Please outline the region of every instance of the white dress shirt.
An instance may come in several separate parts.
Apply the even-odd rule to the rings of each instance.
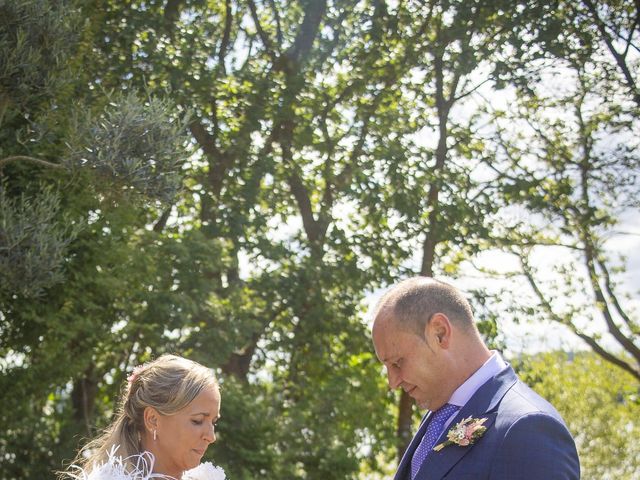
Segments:
[[[497,351],[492,351],[491,357],[457,389],[456,389],[447,403],[458,406],[460,409],[465,405],[482,385],[508,367],[508,366]],[[445,423],[444,430],[446,430],[459,410],[458,409]]]

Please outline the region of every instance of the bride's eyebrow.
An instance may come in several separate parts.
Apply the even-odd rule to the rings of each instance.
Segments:
[[[192,418],[194,416],[199,416],[210,417],[211,415],[207,412],[201,412],[197,413],[191,414]],[[221,417],[222,416],[214,416],[212,420],[213,422],[217,422]]]

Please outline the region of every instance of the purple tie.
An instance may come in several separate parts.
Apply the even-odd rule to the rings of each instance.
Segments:
[[[411,463],[411,476],[412,480],[416,477],[417,473],[425,459],[439,437],[448,418],[456,412],[459,407],[447,403],[439,409],[434,412],[430,419],[425,433],[418,446],[414,452]]]

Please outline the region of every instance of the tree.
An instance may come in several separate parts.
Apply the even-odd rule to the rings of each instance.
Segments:
[[[529,220],[506,223],[497,235],[498,242],[519,259],[521,271],[533,293],[541,314],[564,325],[581,338],[599,355],[635,376],[640,377],[639,324],[631,305],[631,298],[618,283],[625,263],[612,257],[607,244],[623,213],[637,211],[637,174],[640,167],[640,157],[636,154],[638,121],[637,110],[629,100],[633,96],[624,77],[616,77],[611,61],[601,56],[608,42],[600,38],[600,29],[587,29],[581,9],[570,7],[564,20],[570,23],[559,39],[546,40],[547,52],[554,61],[553,65],[543,60],[532,62],[539,75],[544,71],[565,77],[563,88],[549,89],[549,83],[537,82],[520,89],[516,108],[496,113],[496,147],[499,161],[488,160],[486,165],[508,178],[503,187],[505,205],[523,204],[531,215]],[[557,274],[552,287],[539,274],[545,267],[538,267],[542,250],[564,249],[566,259],[552,267]],[[635,20],[629,20],[629,11],[612,2],[606,9],[622,9],[619,34],[627,40],[627,48],[633,48],[637,40]],[[515,124],[521,126],[517,132],[511,127]],[[623,19],[631,23],[625,27]]]
[[[87,38],[79,23],[78,11],[69,2],[5,2],[0,5],[0,237],[0,306],[2,412],[0,417],[3,433],[0,450],[3,460],[0,478],[48,477],[76,445],[73,435],[91,430],[97,402],[100,361],[115,364],[120,352],[112,343],[99,341],[108,336],[125,315],[119,316],[126,302],[117,306],[117,301],[133,299],[132,290],[119,289],[137,285],[141,275],[131,275],[123,261],[132,253],[136,238],[130,244],[129,233],[144,226],[145,211],[175,195],[180,183],[179,163],[184,155],[184,130],[180,118],[167,102],[157,98],[142,98],[131,91],[92,91],[86,88],[75,59]],[[112,271],[104,276],[102,266]]]
[[[476,109],[475,101],[484,99],[475,95],[490,79],[492,62],[501,56],[509,41],[511,28],[520,21],[518,13],[509,2],[426,2],[420,6],[409,4],[398,8],[394,16],[389,13],[385,34],[400,45],[393,49],[389,48],[390,64],[406,70],[403,88],[393,92],[392,101],[399,106],[389,111],[393,122],[401,126],[402,132],[389,137],[386,127],[372,131],[379,145],[389,144],[389,151],[377,166],[376,176],[366,179],[361,187],[366,195],[363,205],[369,225],[382,221],[394,235],[400,249],[399,259],[406,262],[398,272],[432,276],[442,273],[454,275],[461,261],[475,253],[490,230],[485,218],[494,210],[490,198],[494,186],[478,179],[474,172],[480,163],[483,146],[465,111]],[[400,392],[396,438],[398,460],[402,456],[411,439],[415,419],[412,400],[406,392]],[[484,333],[489,334],[495,319],[487,316],[482,327]],[[414,268],[407,260],[420,251],[419,268]],[[411,41],[398,41],[409,34]]]

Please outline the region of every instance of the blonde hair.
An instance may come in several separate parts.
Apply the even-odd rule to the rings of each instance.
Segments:
[[[151,406],[164,415],[172,415],[190,404],[203,389],[212,386],[218,390],[218,384],[212,371],[198,363],[179,356],[166,354],[153,361],[137,367],[127,380],[116,413],[114,421],[106,428],[102,434],[84,446],[79,452],[74,462],[74,466],[83,468],[87,473],[105,462],[114,447],[118,447],[117,455],[126,461],[127,457],[142,453],[142,438],[145,432],[144,421],[144,410]]]

